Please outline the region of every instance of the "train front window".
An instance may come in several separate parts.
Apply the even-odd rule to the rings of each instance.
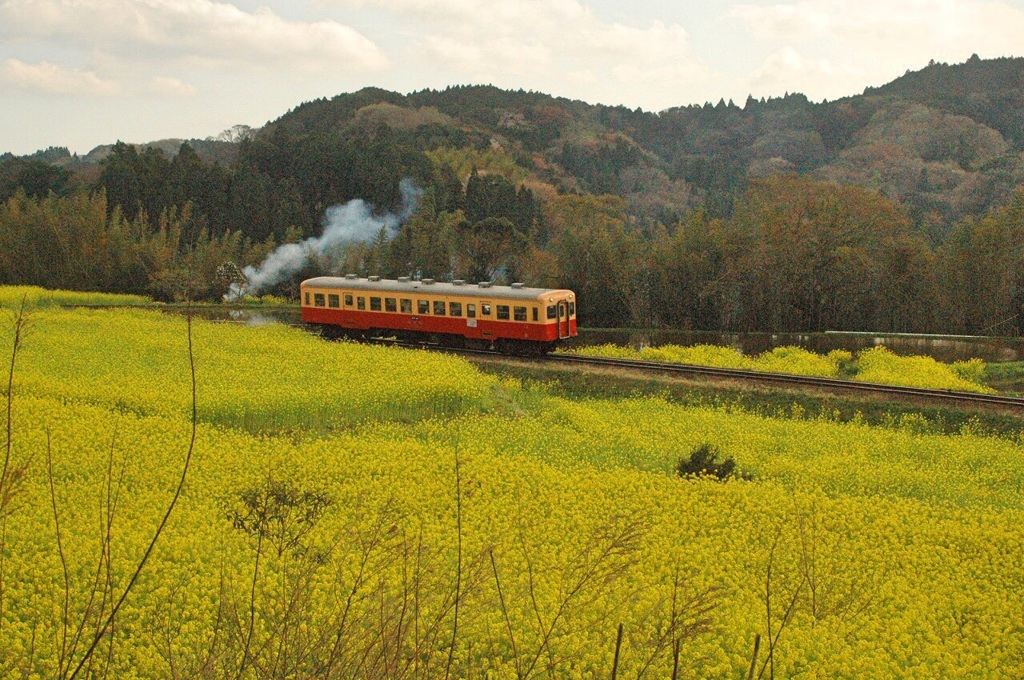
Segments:
[[[377,297],[370,297],[370,311],[381,311],[382,308],[381,303],[381,298]]]
[[[466,314],[467,318],[476,318],[476,304],[466,304]]]
[[[418,300],[417,303],[418,313],[422,315],[428,315],[430,312],[430,308],[429,301],[425,300]]]
[[[332,308],[340,308],[340,299],[339,295],[335,294],[328,294],[328,306]]]
[[[353,295],[351,294],[345,294],[344,297],[344,303],[346,307],[352,307],[353,305]]]
[[[401,313],[406,314],[412,314],[413,307],[412,306],[412,299],[400,299],[400,309]]]
[[[462,303],[456,302],[450,302],[449,305],[449,315],[453,317],[462,317]]]
[[[502,320],[510,320],[510,307],[506,305],[496,305],[496,311],[497,319]]]
[[[491,316],[491,304],[487,303],[481,303],[481,316]]]
[[[573,302],[569,302],[568,306],[569,316],[571,317],[575,317],[576,312],[575,311],[575,303]]]
[[[314,293],[314,305],[318,307],[325,307],[325,295],[321,293]]]
[[[397,304],[396,299],[392,298],[385,298],[385,311],[395,313],[393,312],[397,312]]]
[[[360,310],[365,310],[366,308],[366,301],[364,297],[360,296],[361,297],[357,297],[357,309]]]
[[[444,316],[445,314],[445,301],[433,301],[433,315]]]
[[[552,320],[557,318],[557,313],[555,305],[550,305],[546,307],[546,319]]]
[[[513,308],[514,316],[514,320],[520,322],[527,322],[527,308],[524,306],[517,306]]]

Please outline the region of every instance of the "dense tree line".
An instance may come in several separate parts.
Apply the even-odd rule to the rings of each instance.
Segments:
[[[941,246],[899,206],[879,192],[784,173],[750,181],[727,219],[694,209],[673,224],[635,220],[625,199],[611,194],[563,194],[541,199],[502,175],[472,172],[463,183],[451,168],[397,143],[382,127],[374,137],[354,143],[289,142],[281,138],[244,143],[237,163],[229,169],[201,161],[186,144],[174,158],[118,144],[91,186],[72,188],[66,176],[19,160],[5,159],[0,177],[17,187],[0,207],[0,283],[152,294],[162,300],[185,294],[216,300],[227,290],[222,265],[257,265],[274,246],[318,234],[326,207],[360,196],[385,210],[397,210],[399,179],[412,176],[424,190],[416,209],[397,232],[311,256],[305,274],[326,272],[523,281],[534,285],[571,287],[579,293],[581,319],[588,326],[646,326],[745,331],[875,330],[1018,334],[1024,325],[1024,190],[985,217],[959,221]],[[274,292],[287,294],[296,283],[289,280]]]
[[[51,149],[31,157],[0,156],[0,283],[32,283],[54,287],[147,293],[166,300],[185,294],[217,300],[232,272],[260,262],[275,246],[319,236],[329,207],[362,198],[380,214],[403,211],[402,179],[410,179],[422,190],[416,210],[399,226],[325,251],[312,251],[302,275],[326,272],[501,280],[577,289],[582,317],[589,326],[659,326],[737,331],[855,329],[1015,334],[1023,329],[1024,282],[1021,276],[1024,163],[1015,108],[1017,93],[1008,83],[1023,69],[1021,60],[986,62],[974,59],[962,66],[933,65],[861,97],[814,105],[802,95],[685,107],[654,114],[487,87],[466,87],[401,95],[373,89],[304,104],[256,133],[238,134],[228,163],[186,143],[175,154],[117,143],[100,166],[66,165],[67,149]],[[296,287],[292,279],[269,291],[287,295]],[[950,94],[970,91],[969,106]],[[993,90],[988,76],[1007,86]]]

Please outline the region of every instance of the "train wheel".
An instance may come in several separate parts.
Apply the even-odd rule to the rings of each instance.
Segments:
[[[466,340],[463,336],[448,334],[439,335],[439,343],[442,347],[454,349],[466,349]]]
[[[543,344],[524,340],[512,339],[500,339],[495,342],[495,349],[500,353],[511,356],[528,357],[541,356]]]
[[[322,338],[329,340],[336,340],[344,336],[345,334],[343,329],[337,326],[326,324],[319,325],[319,333]]]

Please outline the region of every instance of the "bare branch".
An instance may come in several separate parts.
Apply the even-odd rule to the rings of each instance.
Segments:
[[[116,603],[112,608],[106,620],[94,636],[90,645],[69,678],[76,678],[90,660],[101,640],[113,624],[114,619],[133,588],[156,546],[182,493],[188,474],[195,447],[197,431],[197,388],[192,329],[192,311],[190,305],[186,312],[188,349],[191,383],[191,433],[186,456],[175,492],[146,550]]]

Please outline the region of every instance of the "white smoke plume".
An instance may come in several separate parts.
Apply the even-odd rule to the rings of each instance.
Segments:
[[[247,290],[234,286],[225,299],[236,300],[244,294],[254,295],[288,278],[301,270],[311,255],[323,255],[340,245],[356,243],[371,243],[384,228],[389,237],[395,237],[402,223],[410,217],[416,209],[422,192],[410,178],[401,180],[402,207],[400,213],[375,216],[370,205],[360,198],[328,208],[325,215],[323,233],[318,237],[311,237],[300,243],[284,244],[272,252],[259,267],[244,267],[243,272],[248,281]]]

